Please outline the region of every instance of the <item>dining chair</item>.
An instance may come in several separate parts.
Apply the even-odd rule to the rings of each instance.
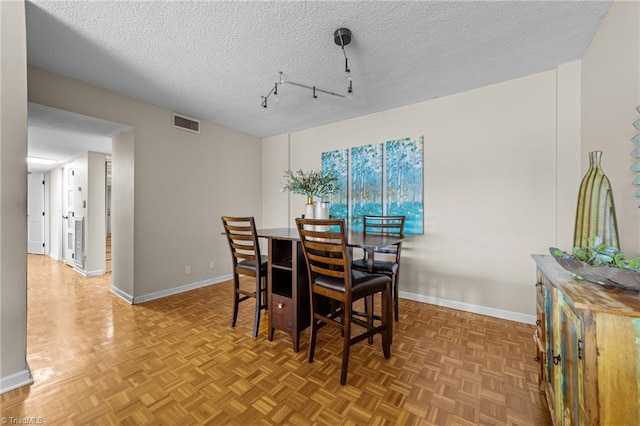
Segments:
[[[370,270],[368,259],[365,251],[364,257],[353,261],[352,267],[357,270],[367,272],[383,274],[391,278],[392,282],[392,286],[394,318],[397,322],[399,318],[398,295],[398,281],[402,243],[397,243],[374,251],[380,256],[374,256],[373,263],[373,268]],[[403,237],[404,235],[405,216],[379,216],[365,215],[363,218],[363,234],[393,235]]]
[[[267,256],[262,256],[260,252],[254,218],[250,217],[238,217],[222,216],[222,220],[232,256],[234,291],[234,298],[232,328],[236,325],[240,302],[250,299],[256,299],[253,338],[257,337],[259,329],[261,310],[267,309]],[[240,275],[255,277],[255,290],[245,290],[240,287]]]
[[[296,224],[308,270],[311,300],[311,325],[308,361],[313,363],[318,330],[326,325],[336,326],[341,330],[343,341],[342,364],[340,382],[342,386],[346,384],[350,350],[350,346],[379,333],[382,337],[382,346],[384,357],[389,359],[393,323],[391,311],[391,278],[381,274],[371,274],[351,270],[352,259],[351,250],[347,245],[344,220],[318,220],[297,218]],[[354,311],[353,306],[356,301],[372,296],[378,293],[382,295],[382,315],[371,321],[363,321],[353,315]],[[352,337],[352,324],[362,327],[366,330]],[[332,305],[330,310],[321,308]],[[327,299],[335,303],[326,303]]]

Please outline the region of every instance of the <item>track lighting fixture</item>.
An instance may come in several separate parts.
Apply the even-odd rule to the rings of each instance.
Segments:
[[[344,47],[348,45],[351,41],[351,31],[346,28],[340,28],[334,32],[334,40],[335,44],[341,47],[345,61],[345,72],[348,83],[347,90],[347,94],[345,95],[330,91],[321,89],[313,85],[308,85],[291,81],[286,79],[282,71],[279,72],[278,80],[274,85],[272,89],[268,92],[266,96],[262,96],[262,101],[261,106],[266,113],[267,105],[267,101],[270,96],[273,96],[274,101],[278,101],[278,87],[286,84],[308,89],[312,91],[312,99],[314,103],[318,102],[317,92],[342,98],[348,97],[349,98],[353,97],[353,84],[351,72],[348,63],[348,58]]]

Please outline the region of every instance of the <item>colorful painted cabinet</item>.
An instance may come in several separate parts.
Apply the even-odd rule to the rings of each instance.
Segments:
[[[576,280],[550,256],[533,255],[537,265],[536,302],[537,327],[534,336],[536,343],[536,359],[539,363],[540,387],[544,391],[554,425],[640,425],[640,295],[628,290],[610,288]]]

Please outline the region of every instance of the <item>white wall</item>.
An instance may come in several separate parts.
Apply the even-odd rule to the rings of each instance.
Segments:
[[[629,154],[634,148],[634,144],[629,140],[637,133],[631,123],[640,117],[635,109],[640,103],[640,1],[629,2],[615,1],[591,43],[582,61],[582,150],[581,154],[582,174],[586,173],[588,166],[588,152],[596,150],[603,151],[602,169],[611,181],[617,217],[621,248],[629,257],[640,254],[640,199],[633,196],[639,188],[631,184],[636,174],[629,169],[635,161]]]
[[[260,139],[202,121],[200,135],[175,129],[171,125],[171,111],[37,69],[28,68],[29,100],[44,105],[129,125],[134,127],[134,198],[135,210],[126,206],[121,207],[134,212],[133,243],[133,297],[140,298],[156,297],[172,291],[177,287],[205,284],[229,275],[231,262],[227,244],[222,235],[221,215],[254,215],[261,226],[262,190],[260,182],[262,165],[262,149]],[[117,235],[127,227],[117,228],[114,222],[113,240],[126,241],[127,235]],[[184,265],[192,265],[192,275],[184,275]],[[113,270],[117,269],[116,246],[111,249],[114,255]],[[118,159],[115,154],[113,158],[114,178],[116,172]],[[215,269],[209,270],[210,259],[214,261]],[[117,285],[129,286],[124,282]]]
[[[581,92],[581,61],[575,61],[557,67],[557,106],[556,134],[557,138],[555,167],[556,179],[556,235],[557,247],[570,251],[572,246],[578,194],[581,177],[579,158],[580,154],[580,114]]]
[[[27,87],[25,10],[24,1],[1,1],[0,6],[0,168],[2,172],[0,176],[0,393],[32,382],[26,359],[27,299],[26,271],[27,233],[27,167],[26,163],[27,149]]]
[[[555,70],[458,94],[290,134],[290,168],[295,169],[319,168],[321,152],[381,142],[397,138],[425,135],[425,235],[416,237],[404,245],[400,287],[407,297],[527,321],[533,320],[535,297],[533,289],[535,268],[529,254],[548,252],[548,247],[568,243],[566,229],[572,229],[571,214],[558,208],[558,201],[567,197],[567,184],[558,182],[557,177],[566,174],[577,186],[578,178],[577,154],[572,159],[570,152],[577,152],[579,141],[578,123],[579,93],[575,87],[579,77],[579,63],[572,63]],[[264,161],[265,200],[277,196],[274,176],[281,177],[283,164],[273,164],[265,144]],[[289,213],[290,223],[303,212],[304,197],[292,195]],[[264,220],[276,224],[276,217],[283,217],[281,205],[271,205]],[[286,138],[282,135],[264,140],[279,151],[284,150]],[[558,157],[571,171],[558,170]]]
[[[122,294],[130,296],[134,294],[134,190],[135,183],[134,162],[135,128],[112,138],[112,188],[111,209],[112,243],[112,289]]]
[[[263,169],[262,184],[262,219],[264,228],[287,227],[291,223],[289,215],[290,207],[290,198],[296,198],[299,196],[295,196],[290,197],[288,192],[283,193],[280,190],[284,181],[284,171],[289,169],[289,134],[285,134],[263,139],[263,152],[262,165]],[[299,204],[303,210],[305,201]]]
[[[48,255],[56,260],[62,260],[62,244],[63,240],[62,227],[62,219],[63,213],[62,206],[63,180],[62,167],[53,169],[48,173],[46,178],[49,198],[49,215],[48,219],[49,229],[49,236]]]
[[[95,152],[87,152],[88,165],[85,222],[86,240],[85,238],[87,260],[85,266],[88,275],[99,275],[104,273],[106,258],[105,246],[106,242],[106,154]]]

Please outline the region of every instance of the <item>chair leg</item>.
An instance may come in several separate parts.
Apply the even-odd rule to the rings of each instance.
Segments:
[[[317,337],[318,323],[315,317],[314,313],[316,309],[316,295],[312,294],[311,298],[312,310],[310,338],[308,358],[308,362],[311,363],[313,362]]]
[[[268,277],[264,275],[263,279],[264,281],[262,289],[262,297],[261,308],[265,310],[269,309],[268,308],[268,298],[267,294],[268,290]]]
[[[392,307],[392,297],[391,282],[385,286],[385,289],[382,295],[382,316],[384,324],[384,329],[382,333],[382,342],[384,357],[389,360],[390,356],[390,347],[392,343],[392,330],[393,326]]]
[[[238,294],[239,287],[239,279],[238,274],[234,273],[233,275],[234,285],[234,297],[233,312],[232,323],[231,328],[235,328],[237,320],[239,304],[239,292]]]
[[[343,356],[341,374],[340,384],[344,386],[346,384],[348,369],[350,349],[351,337],[351,322],[352,308],[350,304],[345,304],[343,328],[344,335],[343,340]]]
[[[398,288],[398,275],[399,271],[393,276],[392,280],[393,290],[393,300],[394,318],[397,323],[399,319],[398,293],[399,291]]]
[[[345,311],[346,313],[345,307],[345,303],[341,302],[340,305],[340,309],[342,312],[340,316],[335,318],[337,319],[335,320],[340,319],[341,324],[343,324],[343,326],[341,329],[341,337],[344,337],[345,335],[345,331],[344,327],[345,321]]]
[[[373,327],[374,305],[374,295],[369,295],[371,296],[366,296],[364,299],[365,311],[366,315],[367,323],[370,327]],[[371,337],[368,337],[368,343],[371,344],[373,343],[373,336],[369,336]]]
[[[262,309],[262,293],[261,289],[262,283],[262,278],[258,273],[255,278],[256,278],[256,298],[255,317],[254,322],[253,339],[257,338],[259,330],[261,309]]]

